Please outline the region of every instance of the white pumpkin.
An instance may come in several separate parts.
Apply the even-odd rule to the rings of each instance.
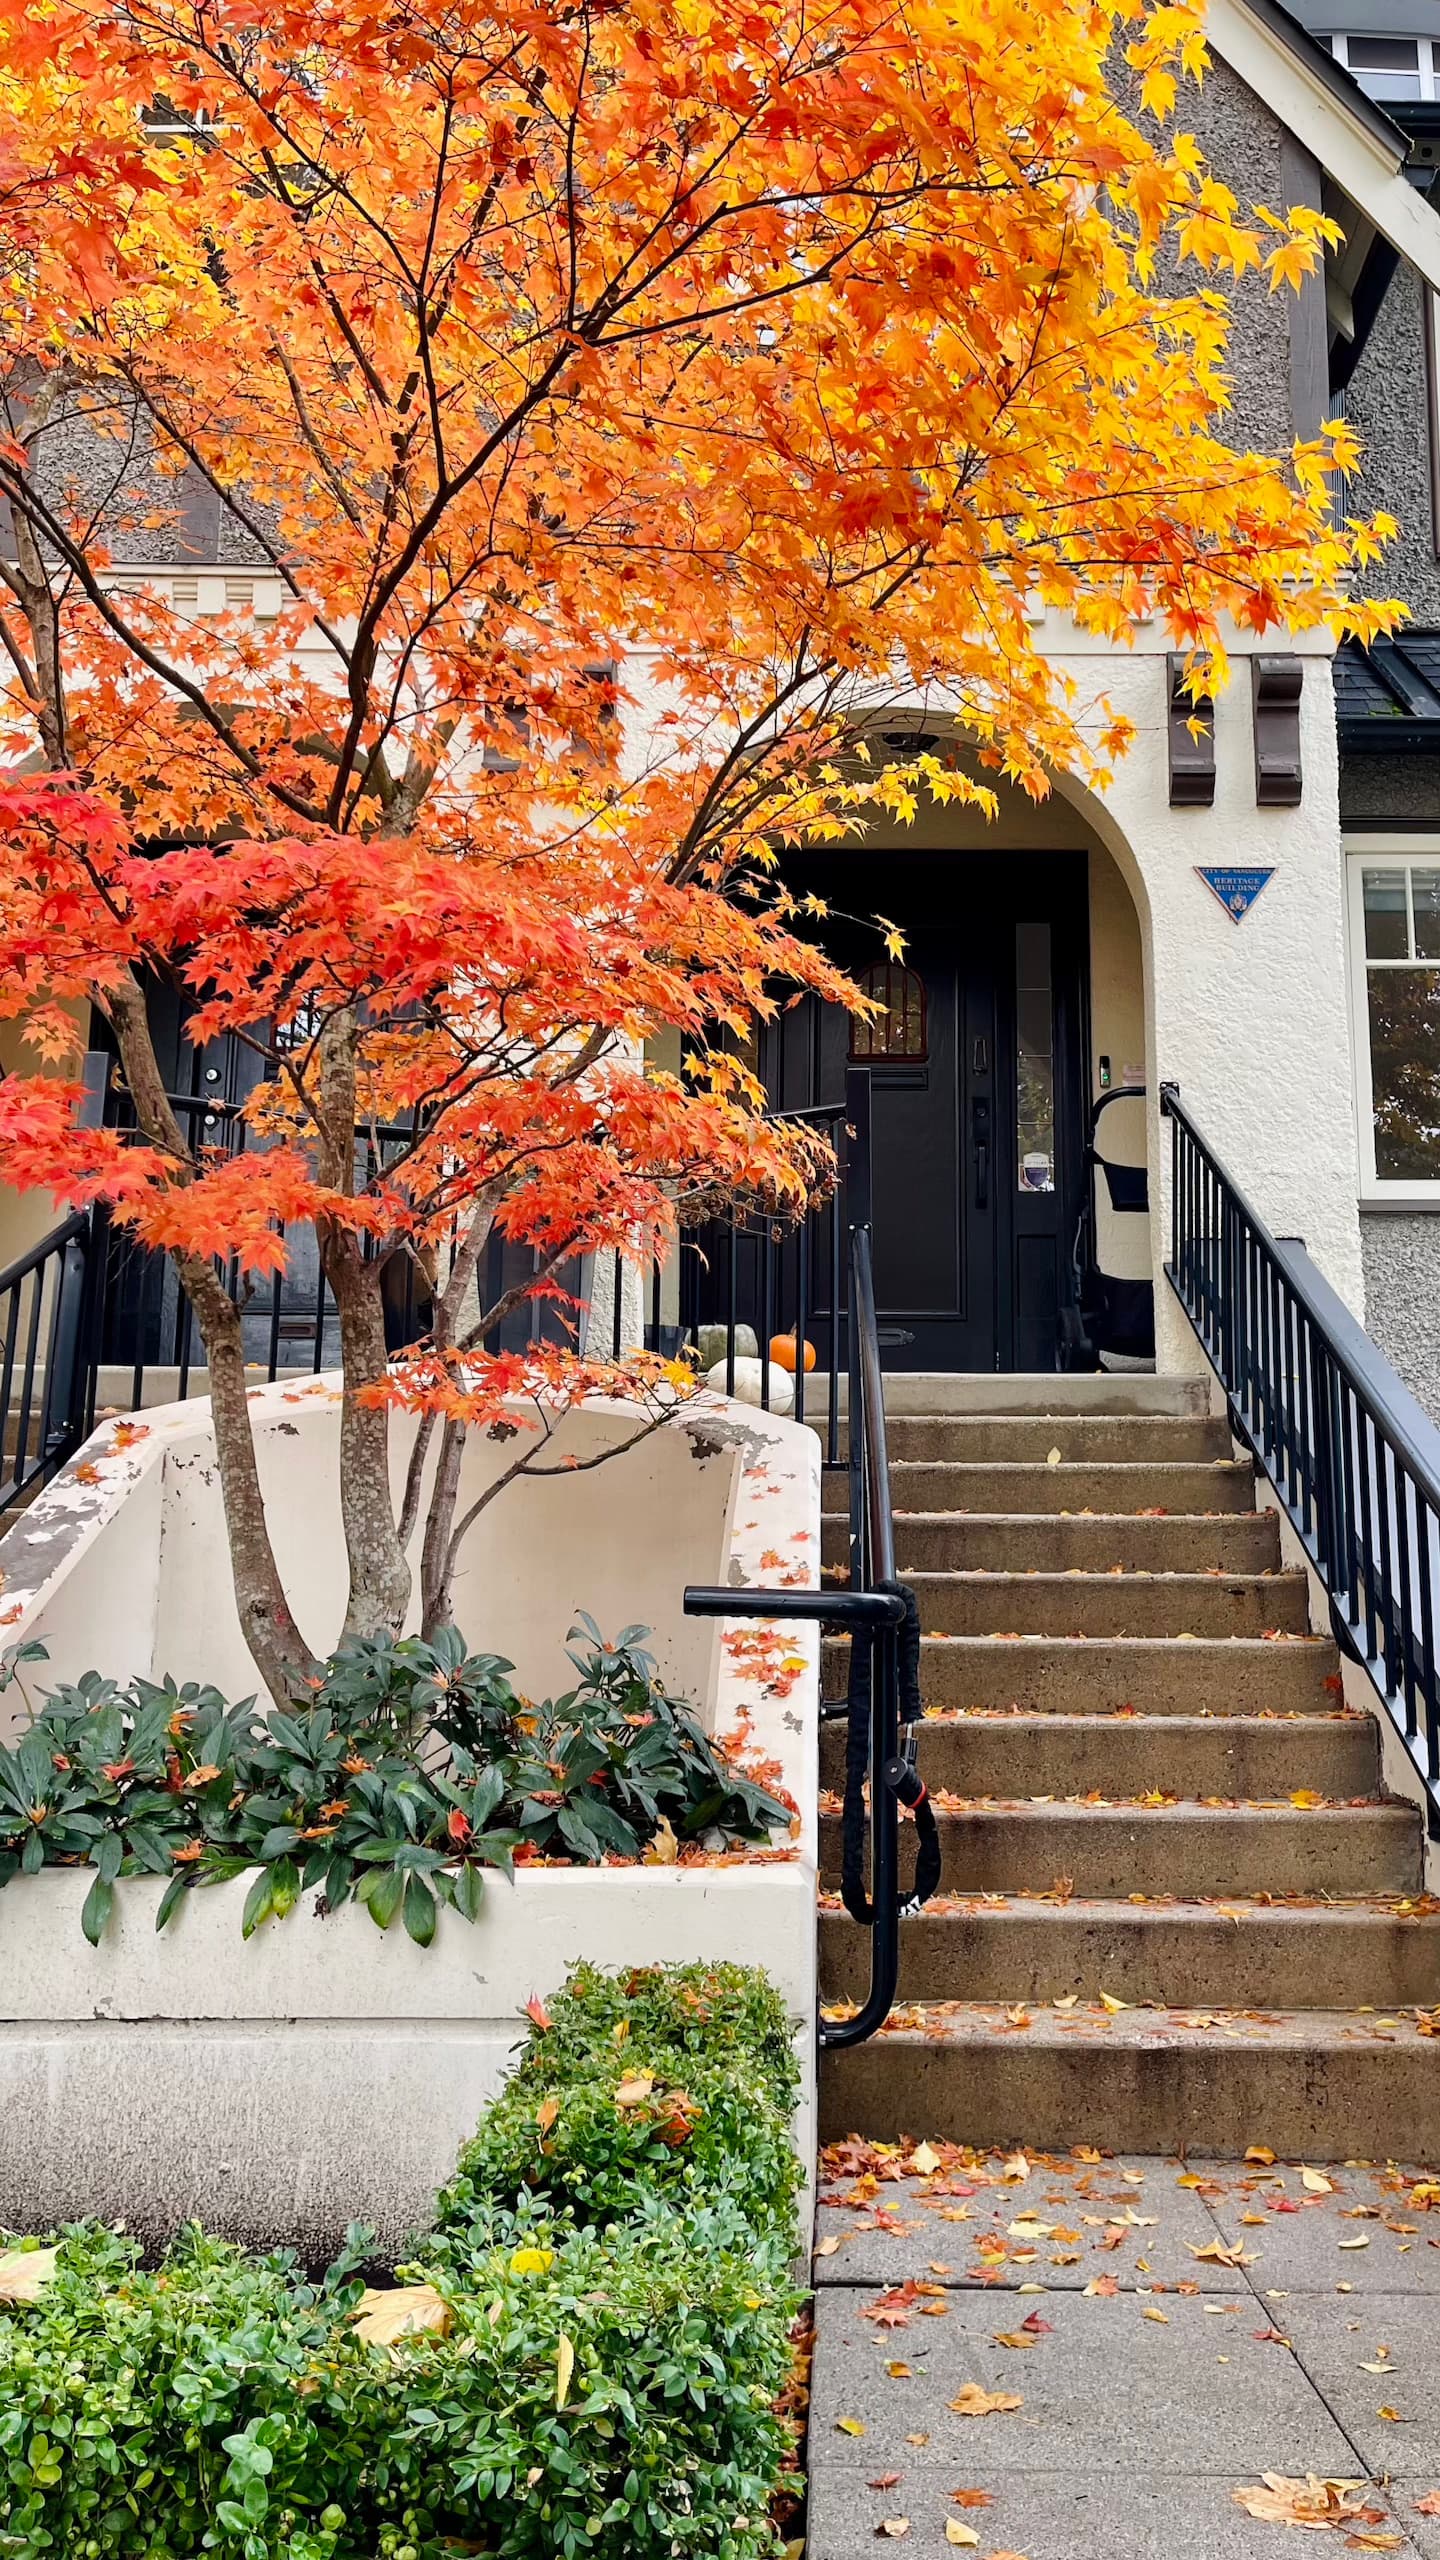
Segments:
[[[794,1374],[773,1363],[762,1363],[759,1358],[737,1357],[734,1366],[734,1389],[727,1385],[727,1363],[722,1357],[707,1373],[706,1385],[723,1395],[731,1392],[736,1400],[759,1407],[762,1403],[762,1376],[768,1367],[768,1410],[778,1415],[789,1414],[794,1402]]]

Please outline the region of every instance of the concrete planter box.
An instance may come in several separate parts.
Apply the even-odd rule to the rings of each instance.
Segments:
[[[528,1997],[552,1990],[580,1955],[608,1965],[718,1956],[764,1964],[789,2001],[805,2066],[806,2100],[796,2139],[810,2144],[815,1994],[817,1631],[791,1626],[757,1664],[753,1635],[681,1616],[685,1581],[814,1583],[819,1561],[819,1442],[807,1431],[707,1395],[648,1442],[599,1469],[508,1490],[479,1523],[456,1591],[462,1627],[472,1643],[513,1657],[520,1686],[534,1692],[566,1685],[565,1636],[576,1609],[587,1608],[608,1634],[627,1622],[649,1623],[664,1671],[722,1735],[738,1731],[779,1770],[805,1815],[786,1852],[717,1867],[533,1869],[490,1882],[478,1924],[445,1911],[428,1950],[354,1906],[322,1917],[316,1896],[243,1942],[244,1879],[189,1895],[163,1937],[152,1926],[160,1883],[128,1879],[102,1946],[91,1950],[78,1928],[87,1876],[55,1869],[0,1891],[0,2223],[26,2228],[97,2213],[158,2239],[191,2213],[235,2237],[326,2254],[352,2219],[373,2222],[390,2248],[423,2223],[431,2195],[509,2064]],[[25,1675],[32,1692],[82,1670],[209,1677],[234,1696],[258,1686],[231,1605],[208,1407],[194,1402],[148,1413],[144,1435],[107,1425],[1,1545],[0,1639],[39,1635],[51,1660]],[[342,1608],[333,1455],[339,1408],[332,1381],[255,1396],[266,1496],[293,1601],[313,1642],[330,1643]],[[604,1404],[572,1417],[558,1446],[585,1455],[634,1429],[625,1410]],[[505,1454],[480,1440],[471,1453],[461,1506]],[[404,1466],[405,1426],[396,1424],[396,1468]]]

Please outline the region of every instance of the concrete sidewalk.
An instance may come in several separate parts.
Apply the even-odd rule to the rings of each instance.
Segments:
[[[809,2560],[856,2560],[892,2539],[917,2556],[972,2548],[982,2560],[1281,2560],[1294,2550],[1386,2549],[1406,2560],[1440,2560],[1440,2515],[1417,2515],[1415,2503],[1440,2488],[1440,2189],[1423,2172],[1275,2164],[976,2155],[942,2143],[888,2153],[855,2141],[824,2155],[817,2232],[817,2328],[811,2403]],[[1297,2546],[1286,2524],[1248,2515],[1231,2494],[1267,2473],[1371,2484],[1347,2496],[1358,2514]],[[1019,2407],[970,2416],[952,2407],[966,2384],[1019,2399]]]

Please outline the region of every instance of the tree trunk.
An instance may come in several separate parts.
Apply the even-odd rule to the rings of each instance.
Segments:
[[[453,1574],[452,1531],[466,1438],[466,1425],[449,1419],[444,1423],[426,1524],[421,1563],[422,1631],[428,1641],[453,1622]]]
[[[179,1269],[197,1318],[209,1366],[211,1406],[236,1605],[242,1634],[266,1688],[277,1703],[309,1701],[318,1665],[295,1621],[280,1580],[261,1492],[250,1410],[241,1321],[238,1309],[209,1263],[189,1257],[179,1260]]]
[[[315,1223],[322,1265],[335,1298],[341,1333],[343,1396],[339,1465],[341,1510],[350,1573],[344,1636],[399,1635],[412,1590],[410,1570],[399,1538],[389,1476],[389,1413],[386,1407],[359,1403],[357,1391],[383,1383],[388,1368],[378,1264],[365,1263],[358,1237],[338,1219],[321,1218]],[[358,1015],[347,1005],[326,1020],[318,1041],[318,1174],[331,1191],[352,1196],[356,1186]]]
[[[212,1414],[237,1612],[244,1637],[263,1681],[277,1701],[307,1698],[317,1666],[286,1601],[270,1536],[259,1479],[246,1382],[242,1326],[239,1309],[208,1258],[177,1253],[172,1257],[196,1315],[209,1366]],[[144,992],[132,976],[96,994],[116,1036],[122,1067],[144,1136],[174,1159],[178,1171],[193,1167],[194,1157],[168,1100],[154,1049]]]
[[[366,1265],[354,1237],[332,1230],[321,1238],[322,1261],[336,1300],[341,1336],[343,1388],[339,1462],[341,1511],[350,1571],[344,1636],[398,1635],[402,1630],[412,1588],[411,1571],[398,1533],[389,1475],[390,1409],[358,1401],[357,1390],[385,1380],[387,1359],[378,1263]]]

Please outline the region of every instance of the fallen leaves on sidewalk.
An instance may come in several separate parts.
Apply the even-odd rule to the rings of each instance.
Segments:
[[[980,2417],[1019,2410],[1023,2403],[1021,2395],[1001,2392],[991,2393],[975,2382],[967,2382],[948,2405],[953,2412],[968,2417]]]
[[[1255,2263],[1254,2254],[1246,2252],[1242,2243],[1227,2243],[1217,2237],[1202,2244],[1186,2243],[1191,2255],[1198,2261],[1215,2263],[1228,2267],[1242,2267]]]
[[[920,2287],[912,2278],[882,2293],[871,2303],[861,2307],[860,2316],[883,2328],[896,2328],[909,2325],[914,2307],[920,2297]]]
[[[1348,2530],[1386,2523],[1385,2511],[1363,2503],[1370,2484],[1366,2480],[1320,2478],[1312,2474],[1299,2479],[1267,2472],[1259,2484],[1239,2486],[1232,2491],[1232,2501],[1256,2519],[1312,2530]]]

